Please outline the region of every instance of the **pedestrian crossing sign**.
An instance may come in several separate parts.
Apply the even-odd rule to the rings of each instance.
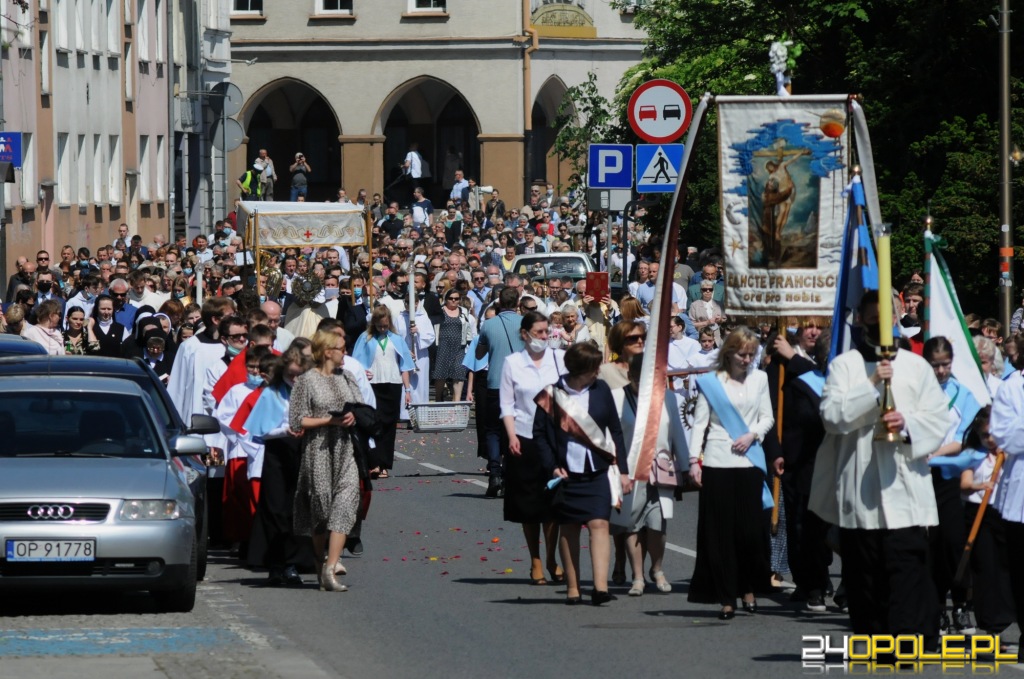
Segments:
[[[674,192],[683,157],[684,144],[637,144],[636,149],[636,189],[638,193],[670,193]]]

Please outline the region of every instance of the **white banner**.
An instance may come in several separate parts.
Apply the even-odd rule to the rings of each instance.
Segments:
[[[753,316],[832,315],[847,209],[844,196],[849,162],[846,95],[827,96],[757,97],[716,97],[718,106],[723,250],[726,261],[726,314]]]
[[[243,218],[255,218],[258,228],[258,244],[260,248],[350,246],[366,245],[367,233],[362,209],[354,204],[286,202],[254,202],[242,201],[239,208]]]

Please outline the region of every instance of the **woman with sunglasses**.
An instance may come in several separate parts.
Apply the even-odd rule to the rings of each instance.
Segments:
[[[449,288],[443,295],[444,304],[442,308],[441,321],[435,330],[436,344],[436,355],[432,365],[436,401],[443,401],[444,387],[449,379],[452,383],[452,401],[462,401],[462,390],[468,371],[463,365],[467,345],[471,342],[475,334],[475,324],[467,311],[461,304],[463,297],[457,288]]]
[[[628,320],[623,320],[611,327],[607,343],[609,354],[609,361],[601,365],[599,376],[612,390],[620,389],[629,386],[628,367],[632,357],[643,354],[647,333],[645,324]],[[620,530],[613,535],[615,555],[612,577],[613,584],[622,585],[626,580],[625,570],[626,558],[626,534]]]

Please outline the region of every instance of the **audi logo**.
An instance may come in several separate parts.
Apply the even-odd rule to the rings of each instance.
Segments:
[[[72,518],[75,508],[69,505],[33,505],[28,508],[27,513],[28,517],[37,520],[50,520],[54,519],[61,520],[68,520]]]

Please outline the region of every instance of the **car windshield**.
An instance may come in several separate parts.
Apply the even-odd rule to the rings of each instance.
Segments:
[[[575,257],[552,257],[548,258],[542,257],[532,257],[528,260],[521,260],[516,272],[522,275],[527,275],[535,279],[539,278],[548,279],[554,277],[569,277],[573,279],[582,279],[586,277],[587,269],[582,259]]]
[[[162,458],[165,454],[158,442],[150,415],[139,397],[118,394],[64,393],[56,392],[0,393],[0,457],[85,457]]]

